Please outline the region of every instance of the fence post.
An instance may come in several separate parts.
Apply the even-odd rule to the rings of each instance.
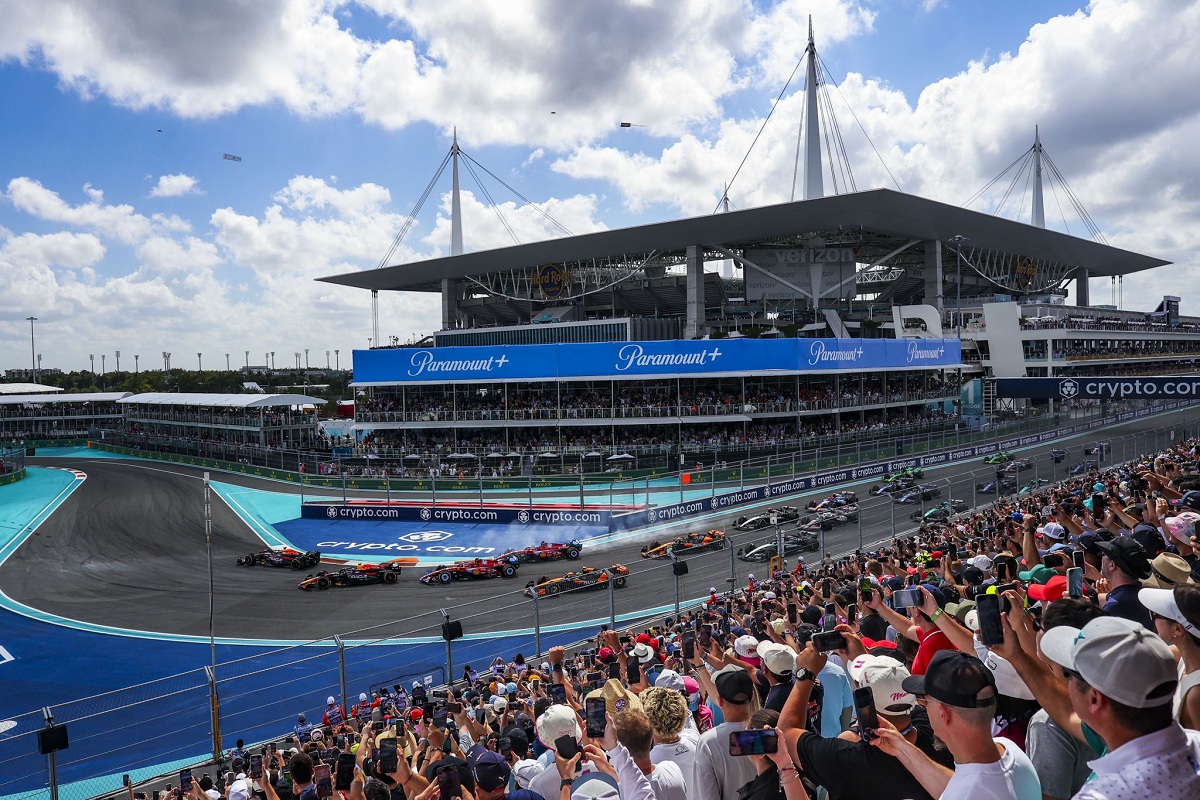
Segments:
[[[338,654],[340,689],[340,694],[344,708],[350,707],[347,689],[346,674],[345,651],[345,646],[343,641],[339,635],[334,635],[333,639],[337,648]]]
[[[220,762],[223,752],[220,729],[220,717],[218,691],[215,670],[211,665],[206,665],[204,669],[208,680],[210,693],[211,715],[212,753],[214,760]]]
[[[50,796],[50,800],[58,800],[59,796],[58,787],[56,751],[52,751],[47,754],[47,764],[49,776]],[[54,720],[52,712],[49,706],[42,708],[45,724],[48,726],[53,725]]]
[[[540,656],[542,653],[542,645],[540,625],[539,605],[536,586],[535,585],[532,596],[533,602],[533,607],[536,655]]]
[[[615,600],[615,581],[611,580],[606,582],[609,596],[609,607],[610,629],[615,631],[616,627]]]
[[[452,640],[444,636],[446,647],[446,683],[452,686],[454,681],[453,676],[452,644]],[[450,620],[448,612],[444,609],[439,609],[439,613],[442,615],[444,623],[449,623]]]

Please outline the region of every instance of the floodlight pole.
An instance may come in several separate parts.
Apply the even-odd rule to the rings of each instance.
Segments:
[[[31,367],[33,374],[33,382],[37,384],[38,378],[34,324],[38,318],[32,315],[26,319],[30,322],[31,336]]]
[[[52,751],[47,754],[47,761],[49,777],[50,800],[59,800],[56,751]],[[52,726],[54,722],[53,714],[49,706],[44,706],[42,710],[46,726]]]
[[[454,681],[453,674],[452,640],[444,636],[446,645],[447,685],[453,685]],[[440,608],[438,612],[442,615],[444,624],[448,624],[450,620],[449,614],[444,608]]]
[[[209,617],[208,624],[210,640],[210,661],[215,675],[216,661],[215,657],[214,612],[214,586],[212,552],[212,530],[210,473],[206,471],[203,475],[204,492],[204,524],[208,562],[209,606]]]

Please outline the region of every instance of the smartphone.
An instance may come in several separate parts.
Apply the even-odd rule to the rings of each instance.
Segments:
[[[606,706],[604,698],[586,698],[585,703],[585,713],[586,733],[589,738],[598,740],[604,736],[606,727]]]
[[[986,646],[993,646],[1003,643],[1004,639],[1003,625],[1001,619],[1000,599],[997,595],[983,594],[976,597],[976,604],[981,642]]]
[[[384,739],[379,742],[379,772],[384,773],[390,773],[395,772],[398,767],[398,741],[394,738],[390,737]]]
[[[952,562],[953,561],[958,559],[958,550],[957,543],[951,541],[948,546],[948,554]]]
[[[837,625],[836,612],[836,605],[833,603],[827,603],[824,607],[824,614],[822,620],[822,627],[824,631],[830,631]]]
[[[434,704],[430,703],[423,703],[421,707],[422,709],[422,715],[423,719],[428,720],[432,719],[434,712]]]
[[[1083,598],[1083,569],[1074,567],[1067,570],[1066,576],[1067,582],[1068,596],[1074,598]]]
[[[191,791],[193,781],[191,769],[185,769],[180,772],[179,779],[179,788],[181,792],[185,794]]]
[[[637,659],[631,656],[627,660],[627,680],[630,685],[641,681],[641,672],[640,665]]]
[[[335,738],[335,746],[339,749],[345,749],[347,745],[347,742],[345,734],[338,734]]]
[[[553,704],[566,705],[567,703],[567,695],[565,686],[561,684],[551,684],[549,688],[550,699]]]
[[[920,607],[922,603],[922,597],[920,589],[910,589],[896,590],[892,595],[893,607],[897,610],[905,608]]]
[[[875,737],[874,730],[879,727],[879,720],[871,687],[863,687],[853,691],[853,700],[861,739],[868,742]]]
[[[732,731],[729,736],[729,751],[731,756],[740,756],[763,755],[776,753],[778,749],[778,735],[774,729],[749,729],[748,730]]]
[[[1085,566],[1084,553],[1082,550],[1077,550],[1072,552],[1072,561],[1074,567],[1082,570]]]
[[[254,780],[262,779],[263,773],[263,756],[255,754],[250,756],[250,778]]]
[[[873,599],[873,589],[869,588],[861,588],[860,591],[861,598],[864,603],[870,603]]]
[[[507,759],[511,752],[511,739],[508,737],[501,737],[498,741],[498,752]]]
[[[462,713],[463,707],[460,703],[454,702],[448,702],[445,704],[445,708],[448,713],[453,714]]]
[[[336,765],[336,783],[335,788],[341,791],[348,791],[351,787],[353,781],[356,762],[356,756],[352,753],[340,753]]]
[[[797,605],[793,602],[788,602],[786,606],[788,624],[795,625],[797,621]]]
[[[607,674],[609,679],[613,679],[620,680],[621,674],[620,666],[619,662],[614,661],[607,665]]]
[[[707,650],[711,644],[713,629],[712,624],[705,623],[700,626],[700,633],[698,639],[701,648]]]
[[[568,760],[574,757],[579,751],[579,747],[578,743],[573,736],[568,734],[562,736],[555,740],[555,749],[559,755]]]
[[[854,624],[857,618],[857,604],[851,604],[847,605],[847,624],[852,625]]]
[[[839,631],[824,631],[812,635],[812,641],[815,648],[820,652],[828,652],[846,648],[846,641],[844,635]]]
[[[696,637],[694,632],[686,631],[682,636],[682,652],[684,660],[691,660],[695,658],[695,649]]]
[[[384,731],[386,727],[386,721],[382,720],[376,720],[372,722],[372,730],[377,733]]]
[[[448,765],[439,769],[437,773],[437,782],[439,789],[439,797],[448,798],[456,798],[460,796],[461,788],[461,777],[456,767]]]
[[[445,708],[441,707],[434,710],[432,718],[434,727],[441,729],[445,729],[447,721],[447,713]]]

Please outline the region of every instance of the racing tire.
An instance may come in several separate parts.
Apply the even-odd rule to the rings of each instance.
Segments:
[[[557,583],[551,583],[546,588],[546,593],[549,595],[556,595],[560,593],[561,589],[560,585]]]
[[[329,589],[331,585],[331,581],[326,577],[322,576],[317,579],[316,586],[318,590],[325,590]]]
[[[452,575],[448,572],[443,572],[437,576],[440,583],[446,584],[450,583],[452,579]]]
[[[627,580],[625,576],[617,576],[614,580],[614,587],[620,589],[618,588],[623,588],[626,584]]]
[[[394,571],[384,571],[382,575],[382,582],[385,584],[395,584],[398,579],[398,573]]]
[[[251,567],[256,566],[257,558],[256,554],[252,554],[247,556],[243,559],[238,559],[238,564]]]
[[[517,573],[516,567],[511,564],[504,564],[500,569],[501,578],[514,578]]]
[[[566,555],[567,559],[574,560],[580,558],[580,552],[578,548],[572,547],[567,550]]]
[[[305,559],[295,558],[290,563],[290,568],[297,571],[304,569],[306,565]]]

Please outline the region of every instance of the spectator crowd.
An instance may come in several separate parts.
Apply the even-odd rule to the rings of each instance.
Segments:
[[[1200,519],[1199,444],[1180,441],[1152,457],[1078,475],[1059,484],[931,524],[878,549],[762,575],[727,593],[713,588],[704,604],[635,631],[600,630],[570,653],[556,646],[541,659],[501,658],[436,692],[422,685],[378,687],[347,711],[331,696],[319,724],[302,715],[287,740],[233,753],[232,771],[214,785],[190,787],[191,800],[310,800],[338,795],[346,800],[744,800],[980,798],[1115,800],[1200,798]]]

